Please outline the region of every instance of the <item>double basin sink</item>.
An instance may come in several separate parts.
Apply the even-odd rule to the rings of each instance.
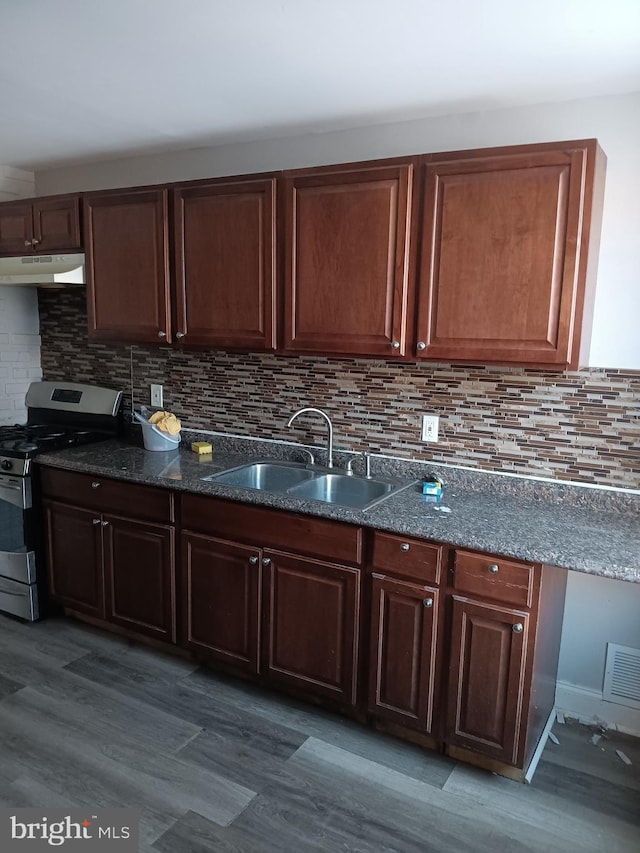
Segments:
[[[361,477],[337,472],[332,469],[318,469],[303,463],[272,461],[259,461],[206,476],[203,480],[236,487],[286,494],[292,497],[318,501],[343,507],[364,510],[369,509],[396,493],[412,485],[413,481]]]

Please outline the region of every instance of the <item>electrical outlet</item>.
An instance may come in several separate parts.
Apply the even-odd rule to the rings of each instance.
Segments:
[[[150,384],[150,405],[153,407],[162,408],[163,404],[163,386],[160,384]]]
[[[424,442],[438,442],[439,420],[439,416],[435,415],[423,415],[422,420],[422,427],[421,440]]]

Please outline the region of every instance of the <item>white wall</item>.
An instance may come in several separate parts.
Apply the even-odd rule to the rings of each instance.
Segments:
[[[41,378],[39,325],[37,295],[36,289],[29,287],[0,287],[0,424],[12,424],[22,422],[26,419],[25,396],[27,388],[32,380]],[[35,193],[35,179],[33,173],[0,165],[0,202],[32,197]]]
[[[591,366],[640,369],[640,336],[637,331],[640,303],[640,161],[637,152],[637,141],[640,137],[640,92],[629,95],[589,99],[464,114],[326,133],[184,151],[148,157],[129,158],[37,173],[37,194],[115,187],[298,167],[430,151],[596,137],[608,156],[608,166],[603,227],[593,333],[589,362]]]

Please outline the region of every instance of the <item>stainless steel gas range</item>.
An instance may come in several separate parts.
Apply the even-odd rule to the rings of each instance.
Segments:
[[[38,453],[112,438],[119,433],[122,392],[95,386],[64,382],[33,382],[26,395],[27,424],[0,427],[0,611],[33,621],[43,615],[46,602],[46,575],[41,544],[42,526],[37,481],[32,468]]]

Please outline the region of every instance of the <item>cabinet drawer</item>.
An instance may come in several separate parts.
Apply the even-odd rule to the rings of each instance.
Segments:
[[[45,496],[60,501],[100,512],[111,513],[162,522],[174,522],[173,494],[167,490],[126,482],[116,481],[97,475],[84,474],[45,467],[41,472],[42,489]]]
[[[292,514],[282,511],[240,504],[208,497],[185,494],[182,498],[182,525],[185,530],[204,533],[228,540],[254,544],[258,547],[265,547],[302,553],[323,559],[360,565],[362,561],[362,528],[328,520]]]
[[[373,565],[374,569],[389,572],[418,580],[439,583],[444,547],[439,545],[396,535],[376,532],[374,538]]]
[[[457,591],[488,598],[521,606],[531,607],[535,576],[535,567],[524,563],[515,562],[489,555],[484,555],[457,550],[455,554],[455,578],[454,585]]]

